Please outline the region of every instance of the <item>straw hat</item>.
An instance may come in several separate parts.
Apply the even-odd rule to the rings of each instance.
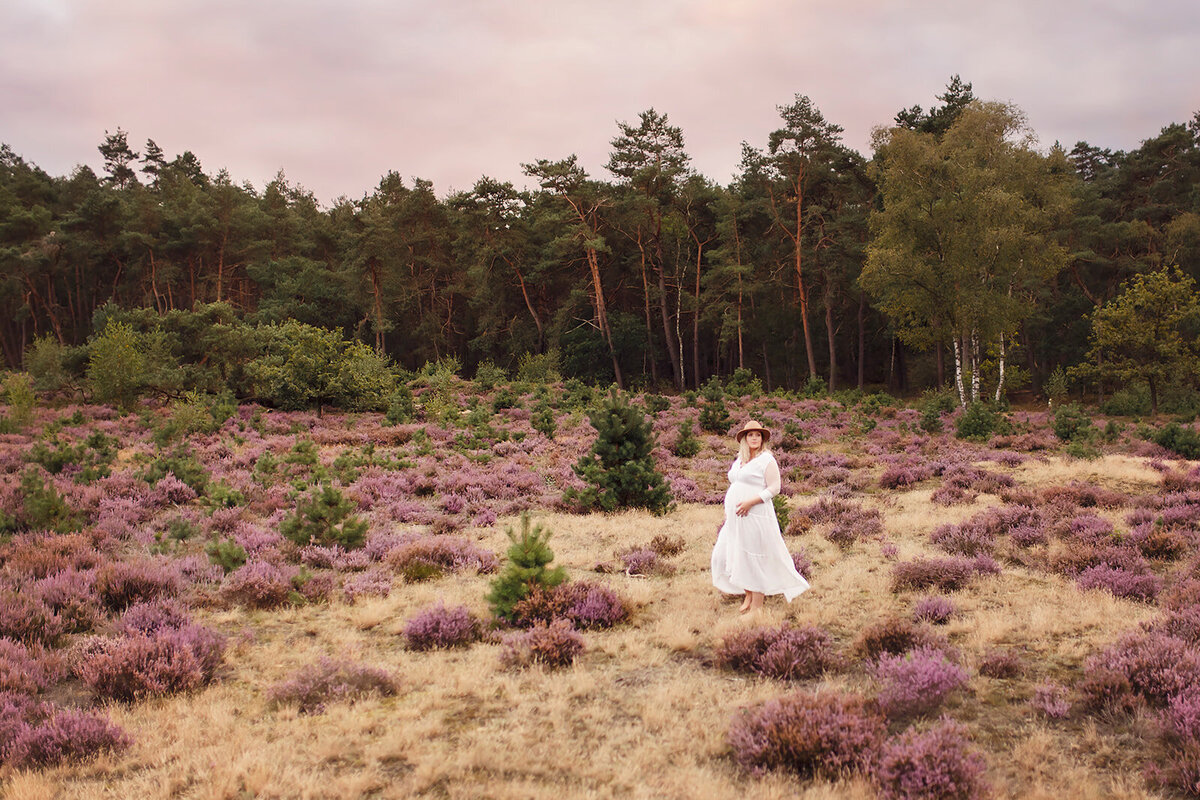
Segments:
[[[744,424],[743,428],[736,432],[735,438],[739,443],[745,435],[751,432],[758,432],[762,434],[764,443],[770,440],[770,430],[764,427],[756,420],[749,420]]]

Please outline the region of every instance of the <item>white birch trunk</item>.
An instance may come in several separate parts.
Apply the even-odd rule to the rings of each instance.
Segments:
[[[966,397],[963,378],[963,356],[959,338],[956,334],[953,338],[955,370],[955,383],[961,407],[966,408]]]
[[[980,398],[979,351],[979,339],[977,331],[973,329],[971,336],[971,351],[970,355],[971,365],[971,396],[972,402],[978,402]]]
[[[1001,399],[1005,383],[1006,369],[1006,348],[1005,339],[1002,334],[1000,337],[999,350],[998,381],[995,394],[995,401],[998,405]]]

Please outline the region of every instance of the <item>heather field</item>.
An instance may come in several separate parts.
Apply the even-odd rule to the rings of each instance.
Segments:
[[[633,395],[656,432],[655,462],[672,489],[670,512],[581,513],[564,491],[586,486],[572,468],[597,438],[586,412],[599,394],[577,384],[536,387],[416,380],[410,407],[385,414],[300,413],[188,400],[123,412],[102,405],[38,408],[0,437],[0,777],[7,798],[784,798],[1150,798],[1200,795],[1200,465],[1147,440],[1156,426],[1080,416],[1059,424],[1044,410],[1011,410],[994,433],[971,441],[954,436],[961,412],[913,408],[885,396],[725,396],[725,430],[703,432],[704,398]],[[733,449],[731,429],[752,414],[771,428],[784,482],[785,539],[813,588],[790,605],[771,597],[761,614],[743,616],[711,586],[708,568]],[[524,512],[544,531],[567,582],[521,600],[503,624],[487,599]]]

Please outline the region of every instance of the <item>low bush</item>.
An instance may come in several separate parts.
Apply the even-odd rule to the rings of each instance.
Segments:
[[[674,565],[664,560],[658,552],[648,547],[636,546],[616,554],[619,559],[626,574],[637,576],[668,576],[673,575],[676,569]]]
[[[362,546],[365,541],[368,524],[354,514],[356,507],[354,503],[343,497],[342,493],[332,486],[324,486],[301,501],[298,505],[295,512],[284,519],[280,531],[285,538],[301,547],[313,544],[324,546],[337,545],[348,551]]]
[[[182,579],[177,566],[166,560],[112,561],[97,569],[94,586],[96,593],[107,608],[114,611],[122,611],[134,603],[152,600],[164,596],[172,596],[178,593],[182,585]]]
[[[1066,687],[1054,684],[1042,684],[1035,688],[1034,696],[1030,699],[1030,704],[1033,709],[1050,719],[1063,719],[1068,716],[1071,708]]]
[[[1160,593],[1163,583],[1161,578],[1151,573],[1141,573],[1113,567],[1106,564],[1098,564],[1089,567],[1082,571],[1076,580],[1076,585],[1082,590],[1101,589],[1119,597],[1147,602],[1152,602]]]
[[[1019,653],[1010,649],[997,649],[988,650],[983,656],[978,668],[979,674],[996,679],[1011,679],[1021,676],[1025,670],[1025,664]]]
[[[33,694],[43,691],[60,680],[65,674],[64,664],[58,655],[39,644],[28,645],[6,637],[0,637],[0,692],[13,692]]]
[[[932,624],[946,624],[955,612],[954,604],[947,598],[939,596],[924,597],[915,604],[913,614],[914,620],[918,622],[926,622]]]
[[[1130,633],[1113,645],[1085,662],[1083,675],[1076,688],[1083,697],[1084,704],[1092,709],[1129,710],[1143,703],[1156,708],[1163,708],[1171,698],[1183,692],[1200,686],[1200,653],[1182,640],[1162,633]]]
[[[828,693],[794,693],[739,712],[730,727],[728,738],[735,761],[754,774],[781,768],[805,777],[817,775],[833,778],[868,769],[885,738],[886,728],[884,720],[861,699],[853,696]]]
[[[571,665],[584,650],[584,640],[567,619],[560,619],[548,624],[538,623],[526,631],[508,635],[501,656],[504,666],[518,668],[537,664],[549,669],[555,669]]]
[[[568,620],[577,630],[608,628],[627,620],[630,611],[616,592],[604,585],[586,581],[559,584],[553,587],[533,586],[525,597],[514,605],[511,623],[519,627],[530,627],[536,624],[547,624],[560,619]]]
[[[968,678],[966,672],[949,660],[942,650],[930,647],[919,647],[900,655],[882,654],[873,666],[874,675],[879,682],[878,702],[885,715],[892,719],[903,719],[932,712],[940,707],[952,692],[966,685]]]
[[[263,560],[255,560],[247,563],[227,576],[222,586],[223,593],[234,601],[253,608],[274,608],[290,601],[293,588],[290,575],[277,565]]]
[[[53,645],[65,630],[66,626],[60,616],[53,611],[41,600],[26,593],[13,590],[2,590],[0,594],[0,637],[4,637],[29,645],[42,644]]]
[[[342,586],[342,595],[344,602],[352,604],[360,597],[387,597],[391,592],[393,580],[391,572],[383,568],[376,567],[345,577]]]
[[[87,712],[57,708],[51,704],[13,693],[2,693],[0,700],[0,763],[18,769],[33,769],[47,767],[66,762],[82,761],[104,752],[122,752],[133,742],[125,732],[104,718]]]
[[[736,632],[720,643],[715,652],[714,661],[719,667],[786,680],[805,680],[819,677],[823,672],[837,668],[841,662],[830,635],[819,627],[795,628],[786,625],[776,628],[756,628]]]
[[[522,529],[519,536],[510,528],[505,530],[511,544],[506,554],[508,559],[503,569],[492,582],[487,599],[495,615],[511,623],[516,621],[515,606],[535,588],[550,589],[566,581],[566,572],[561,566],[550,568],[554,555],[548,544],[552,533],[540,525],[532,526],[530,517],[527,513],[522,515]]]
[[[1182,426],[1177,422],[1170,422],[1152,435],[1151,439],[1154,443],[1171,451],[1184,458],[1191,460],[1200,460],[1200,433],[1195,428]]]
[[[866,661],[874,661],[885,655],[902,655],[914,649],[922,647],[947,648],[946,641],[928,629],[901,618],[892,618],[866,627],[860,633],[853,647],[854,652]]]
[[[960,439],[982,441],[987,439],[994,434],[1007,432],[1010,427],[1006,418],[986,402],[974,402],[969,404],[956,424],[956,437]]]
[[[1094,437],[1094,428],[1091,417],[1077,404],[1073,403],[1057,407],[1054,412],[1051,427],[1056,437],[1063,442],[1085,442]]]
[[[272,686],[267,692],[270,703],[275,706],[295,705],[302,714],[322,714],[328,705],[335,702],[350,702],[373,695],[392,696],[398,693],[401,683],[387,670],[362,664],[322,657],[316,665],[300,669],[285,680]]]
[[[919,558],[896,564],[892,571],[892,591],[934,589],[945,592],[952,591],[962,588],[978,575],[997,571],[994,561],[978,558],[950,557],[948,558]]]
[[[94,627],[103,616],[100,600],[95,588],[95,577],[93,572],[68,569],[42,579],[35,584],[33,594],[62,619],[65,632],[72,633],[86,632]]]
[[[395,547],[387,553],[385,561],[407,581],[416,582],[440,577],[446,574],[471,571],[481,574],[489,574],[495,571],[498,561],[493,552],[477,547],[465,538],[446,535],[431,535],[412,539]]]
[[[211,681],[224,653],[224,639],[207,628],[190,623],[178,628],[167,628],[152,634],[135,633],[116,637],[97,638],[83,644],[75,656],[75,671],[78,677],[101,697],[123,701],[128,701],[151,696],[163,696],[194,689]]]
[[[481,627],[480,620],[472,614],[466,606],[447,608],[440,603],[418,613],[407,622],[403,633],[409,648],[415,650],[427,650],[466,646],[480,639]]]
[[[922,732],[910,729],[888,743],[881,752],[874,776],[882,800],[982,800],[992,795],[984,777],[987,764],[982,756],[970,747],[965,725],[944,718],[935,728]]]

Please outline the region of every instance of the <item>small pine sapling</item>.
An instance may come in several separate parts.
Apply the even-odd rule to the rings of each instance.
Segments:
[[[653,430],[642,412],[614,391],[588,416],[598,434],[590,452],[579,460],[572,468],[589,486],[581,490],[569,489],[564,493],[564,499],[589,510],[613,511],[626,508],[643,508],[660,515],[666,513],[672,505],[669,486],[655,465],[651,452],[655,444]]]
[[[672,450],[675,456],[683,458],[691,458],[698,454],[702,445],[700,439],[695,435],[692,420],[684,419],[679,424],[678,429],[679,433]]]
[[[732,423],[724,401],[724,390],[719,380],[714,376],[705,385],[701,393],[703,400],[699,420],[701,428],[708,432],[722,434],[727,433]]]
[[[301,547],[311,544],[326,546],[335,544],[347,550],[359,548],[365,542],[367,523],[353,514],[354,504],[332,486],[326,486],[299,503],[295,512],[283,521],[280,531],[285,538]]]
[[[508,561],[498,576],[491,584],[492,588],[486,598],[496,616],[510,622],[515,621],[514,608],[535,587],[547,589],[557,586],[566,580],[566,572],[561,566],[550,568],[554,555],[547,543],[553,533],[540,525],[532,526],[529,514],[525,513],[521,518],[521,532],[519,536],[510,528],[506,529],[506,534],[512,543],[507,552]]]

